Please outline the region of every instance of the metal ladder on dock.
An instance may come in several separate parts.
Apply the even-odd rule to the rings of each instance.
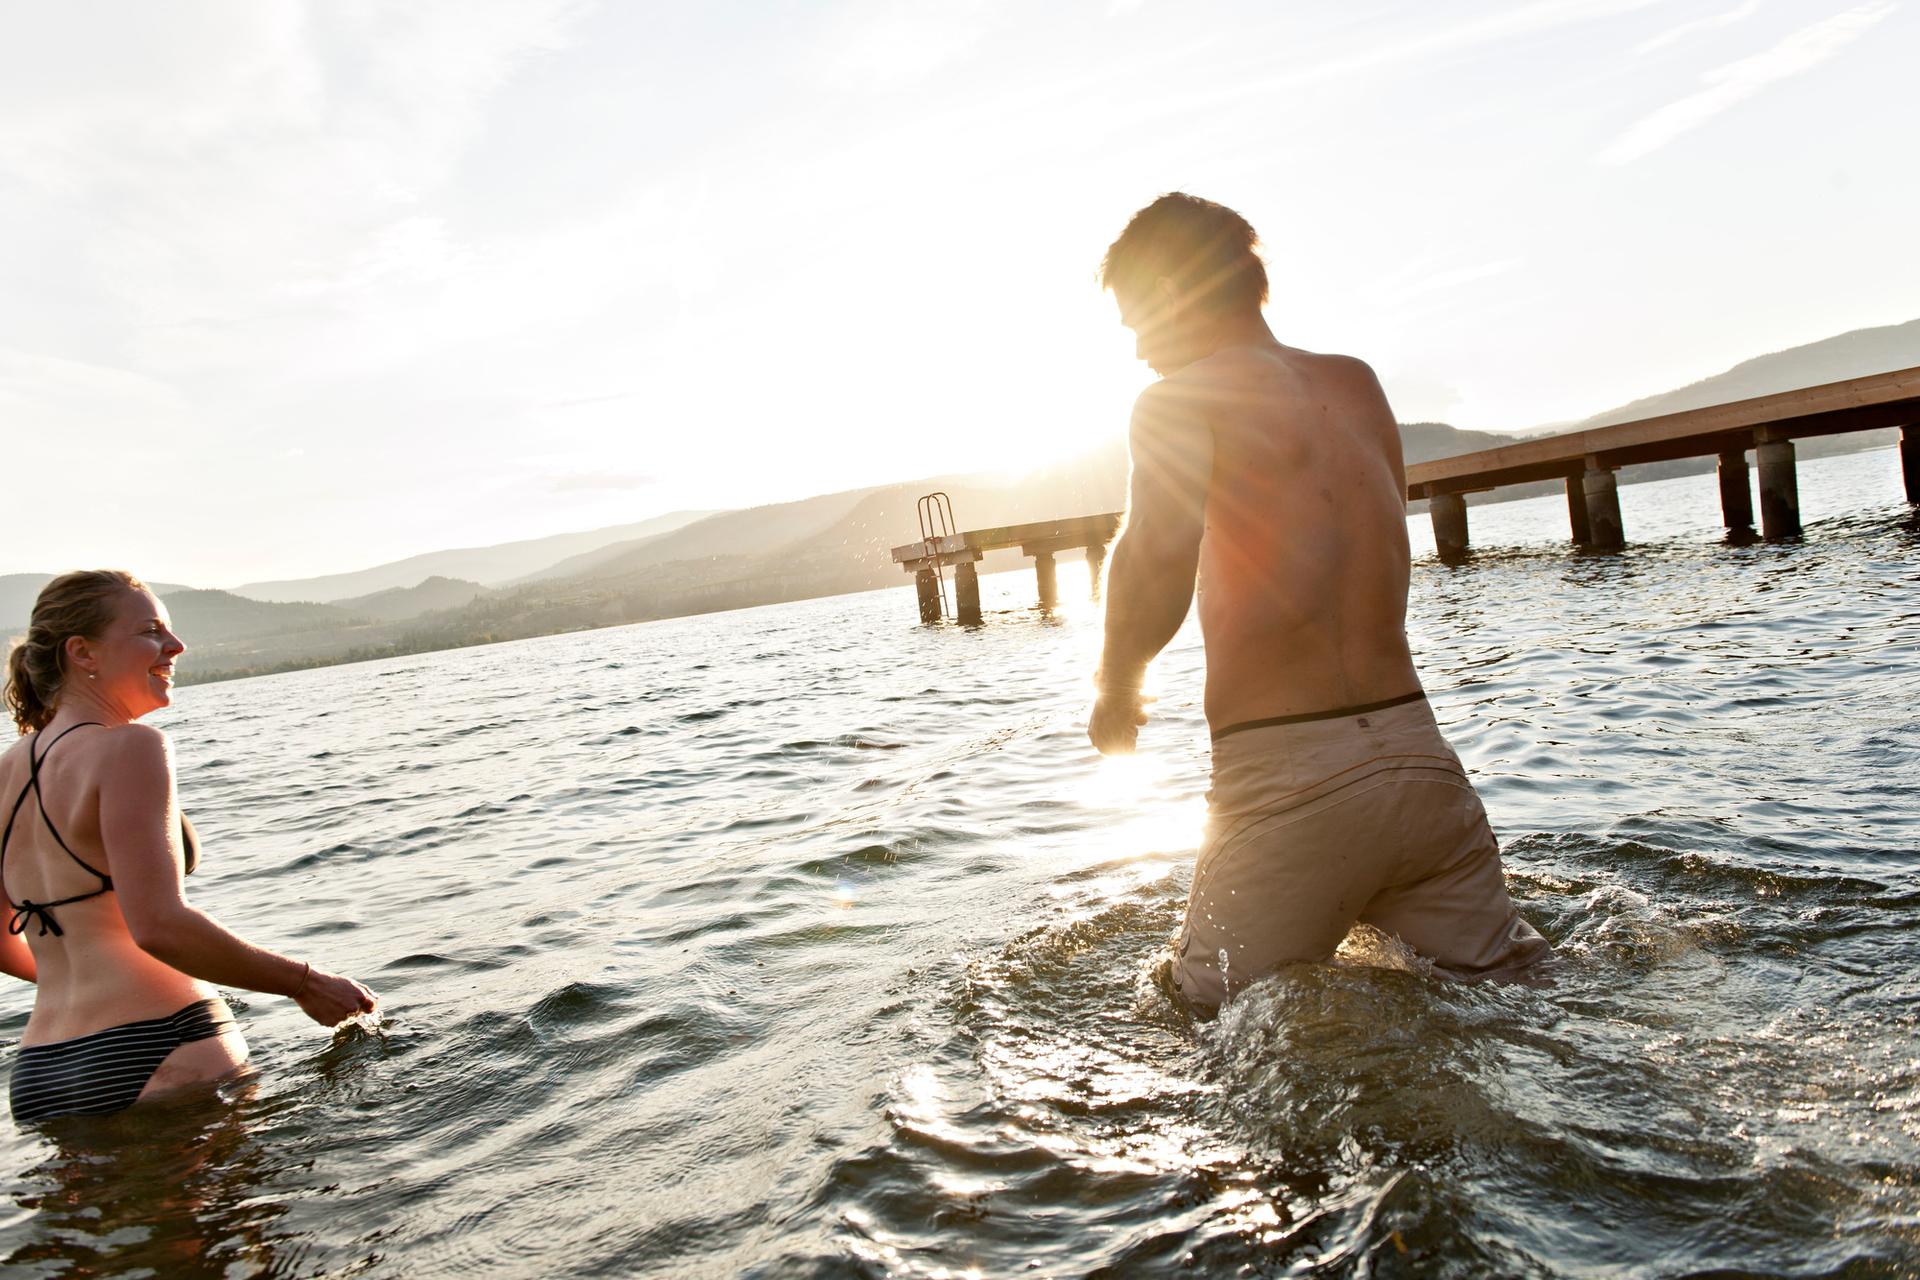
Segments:
[[[921,592],[922,621],[938,621],[950,614],[944,570],[940,556],[940,542],[958,532],[950,497],[942,490],[920,497],[916,506],[922,542],[932,566],[929,571],[933,574],[936,591],[931,594]]]

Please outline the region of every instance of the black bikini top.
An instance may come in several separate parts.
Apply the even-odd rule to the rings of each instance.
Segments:
[[[61,836],[46,810],[40,784],[40,769],[55,745],[75,729],[89,726],[102,727],[99,722],[80,722],[57,735],[45,750],[35,754],[33,742],[28,743],[30,777],[13,806],[0,837],[0,893],[14,912],[8,924],[9,934],[22,934],[30,921],[38,920],[41,935],[64,936],[64,931],[52,913],[52,908],[90,899],[113,891],[112,879],[75,854]],[[15,903],[4,891],[4,860],[7,843],[29,792],[33,793],[43,821],[61,849],[79,866],[100,880],[101,886],[93,891],[46,903],[35,903],[30,900]],[[185,873],[192,874],[198,864],[198,844],[193,828],[182,815],[181,830],[185,853]]]

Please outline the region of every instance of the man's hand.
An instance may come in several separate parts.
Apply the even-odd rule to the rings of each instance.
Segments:
[[[1138,731],[1148,720],[1144,705],[1152,700],[1135,688],[1102,688],[1097,694],[1089,719],[1088,734],[1091,743],[1102,755],[1129,754],[1135,752]]]

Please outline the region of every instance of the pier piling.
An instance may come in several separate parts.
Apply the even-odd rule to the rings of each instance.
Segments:
[[[1718,456],[1717,475],[1724,526],[1731,535],[1750,534],[1753,526],[1753,509],[1751,487],[1744,449],[1722,451]]]
[[[915,574],[915,584],[921,623],[938,623],[942,617],[941,597],[936,572],[930,568],[921,568]]]
[[[1567,475],[1564,482],[1569,516],[1572,544],[1581,547],[1590,546],[1592,542],[1592,531],[1587,508],[1583,482],[1583,472]]]
[[[1090,580],[1090,598],[1097,601],[1101,599],[1102,591],[1104,562],[1106,558],[1106,547],[1104,543],[1093,543],[1088,546],[1085,551]]]
[[[1755,452],[1759,482],[1762,535],[1769,540],[1798,536],[1802,530],[1798,506],[1794,446],[1790,439],[1764,440],[1756,445]]]
[[[955,566],[954,580],[956,620],[963,625],[978,625],[983,621],[977,568],[975,562],[963,561]]]
[[[1056,564],[1054,553],[1050,551],[1039,551],[1034,556],[1040,606],[1044,609],[1056,608],[1058,601]]]
[[[1469,547],[1469,529],[1465,497],[1462,493],[1430,492],[1428,496],[1430,517],[1432,522],[1437,554],[1444,560],[1457,560],[1465,557]]]
[[[1906,496],[1909,503],[1920,504],[1920,424],[1902,425],[1899,449]]]
[[[1590,465],[1582,477],[1582,487],[1590,534],[1590,546],[1598,550],[1618,550],[1625,547],[1624,530],[1619,503],[1616,477],[1614,469]]]

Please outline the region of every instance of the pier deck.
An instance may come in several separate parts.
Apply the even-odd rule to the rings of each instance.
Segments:
[[[1464,494],[1524,482],[1562,477],[1566,482],[1573,542],[1606,550],[1625,545],[1614,473],[1622,465],[1690,457],[1718,456],[1724,524],[1732,532],[1751,531],[1754,510],[1745,453],[1754,450],[1759,468],[1761,525],[1766,538],[1791,537],[1800,532],[1792,443],[1794,439],[1897,426],[1903,428],[1900,453],[1908,498],[1920,502],[1920,366],[1586,430],[1528,439],[1493,449],[1417,464],[1407,469],[1407,498],[1429,500],[1437,545],[1443,557],[1464,554],[1468,544]]]
[[[1057,583],[1054,556],[1062,550],[1085,549],[1093,588],[1097,592],[1107,545],[1113,540],[1122,521],[1122,513],[1117,512],[989,528],[928,538],[891,549],[891,558],[915,576],[922,621],[937,621],[943,613],[938,574],[943,567],[955,567],[955,611],[962,624],[981,621],[976,563],[989,551],[1019,547],[1025,555],[1034,558],[1041,606],[1051,608],[1057,603]]]

